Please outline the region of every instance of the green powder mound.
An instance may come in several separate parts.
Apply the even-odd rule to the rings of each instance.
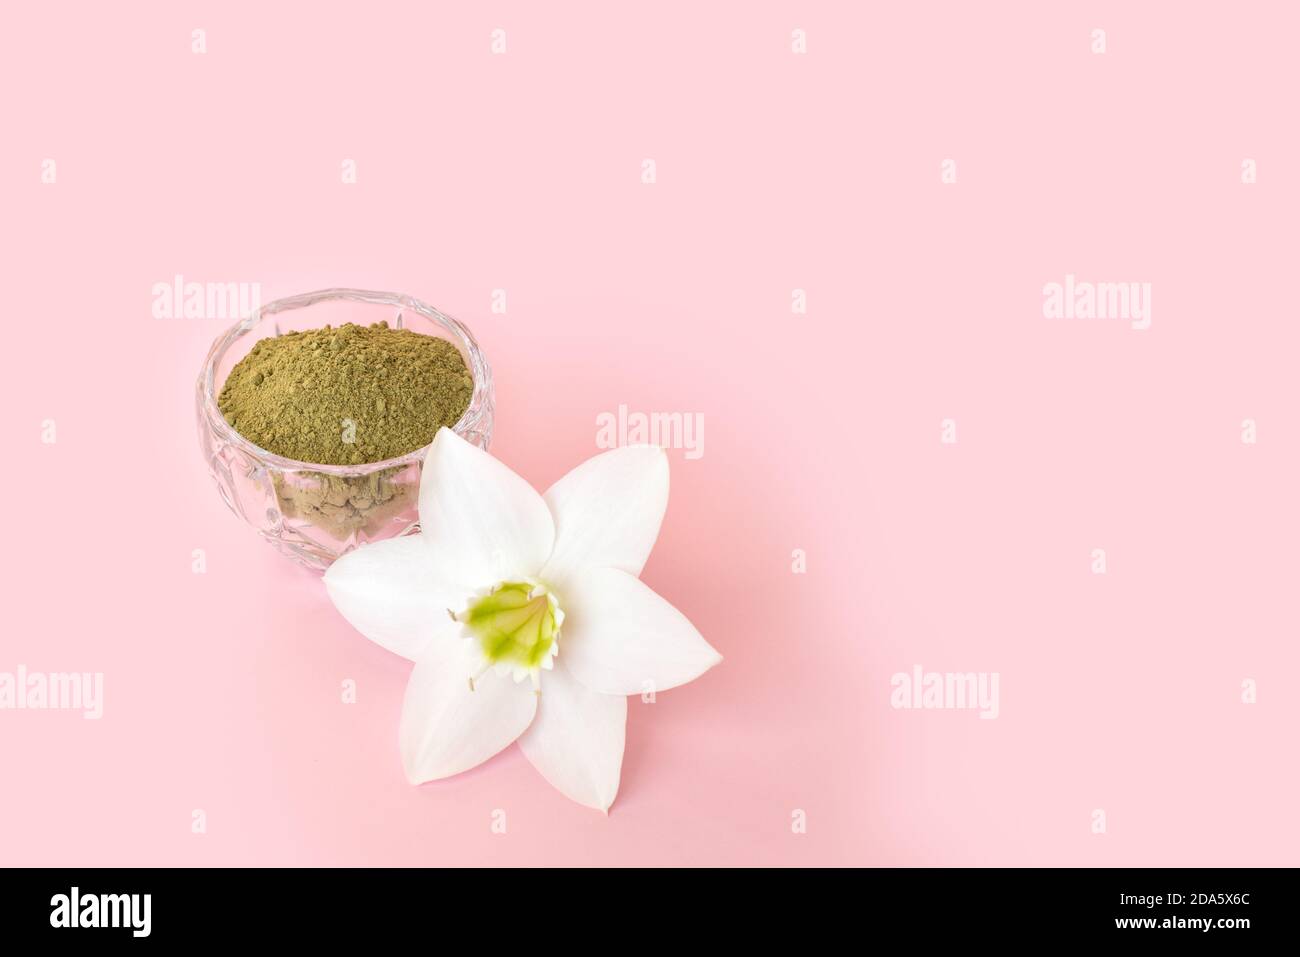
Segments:
[[[469,406],[474,382],[458,349],[447,340],[406,330],[391,329],[385,321],[368,327],[352,324],[288,333],[260,340],[230,372],[217,402],[227,422],[250,442],[278,455],[316,464],[355,465],[398,457],[429,444],[441,426],[454,426]]]

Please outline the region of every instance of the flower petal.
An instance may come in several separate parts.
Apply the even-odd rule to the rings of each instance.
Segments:
[[[616,568],[588,569],[569,583],[562,597],[566,615],[558,652],[575,678],[592,691],[613,695],[640,694],[647,691],[662,691],[689,682],[720,661],[721,657],[703,638],[685,616],[634,576]]]
[[[617,794],[624,750],[627,705],[625,696],[600,694],[587,689],[569,674],[562,660],[557,658],[554,669],[542,677],[542,692],[535,720],[519,739],[520,748],[528,759],[550,784],[573,801],[603,811],[608,809]]]
[[[556,521],[555,548],[540,577],[559,586],[587,567],[614,567],[639,576],[658,536],[669,496],[669,474],[667,453],[655,446],[628,446],[603,453],[585,461],[556,482],[543,496]]]
[[[399,736],[401,754],[408,779],[415,784],[448,777],[476,766],[513,743],[529,727],[537,708],[537,697],[529,683],[519,684],[490,670],[475,680],[472,691],[469,680],[472,667],[468,641],[452,640],[433,642],[413,668],[403,703]]]
[[[327,594],[343,617],[366,637],[388,650],[412,660],[417,659],[432,638],[450,623],[448,610],[460,610],[467,594],[453,587],[435,588],[434,567],[429,551],[418,535],[408,535],[364,545],[335,561],[323,576]]]
[[[439,430],[423,466],[419,504],[422,538],[430,548],[439,580],[464,582],[481,587],[511,576],[536,576],[551,553],[555,535],[554,522],[543,498],[524,480],[491,456],[445,428]]]

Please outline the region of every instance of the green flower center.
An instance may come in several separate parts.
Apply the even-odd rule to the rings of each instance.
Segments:
[[[488,665],[511,665],[519,676],[525,671],[535,674],[541,667],[546,667],[558,641],[563,614],[554,597],[544,586],[534,582],[502,582],[488,594],[471,602],[465,612],[458,616],[477,641]]]

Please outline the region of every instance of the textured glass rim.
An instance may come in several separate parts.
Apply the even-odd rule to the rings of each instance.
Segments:
[[[458,434],[479,431],[486,433],[485,422],[491,414],[491,372],[485,357],[468,328],[454,318],[419,300],[403,294],[338,287],[281,298],[259,307],[216,339],[209,351],[197,384],[204,415],[217,436],[268,464],[287,471],[308,471],[339,476],[356,476],[424,461],[429,445],[397,457],[358,465],[331,465],[297,460],[278,455],[254,444],[228,424],[218,407],[215,383],[215,367],[236,340],[253,330],[265,317],[331,300],[346,300],[394,306],[420,314],[447,330],[464,350],[473,380],[473,390],[468,408],[452,429]]]

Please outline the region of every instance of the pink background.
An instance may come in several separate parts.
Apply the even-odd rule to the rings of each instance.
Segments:
[[[7,305],[0,359],[6,554],[0,670],[103,671],[105,715],[0,710],[0,862],[7,864],[1297,864],[1297,495],[1296,262],[1300,156],[1294,4],[485,4],[473,9],[313,4],[28,5],[0,38],[4,108],[0,192]],[[495,453],[540,488],[595,451],[596,415],[619,408],[704,414],[704,457],[671,453],[673,498],[645,580],[687,613],[727,660],[696,683],[631,705],[621,795],[607,819],[552,791],[514,747],[473,773],[416,789],[401,775],[396,726],[409,664],[365,642],[331,609],[318,582],[264,545],[221,504],[198,456],[190,391],[207,347],[227,321],[152,318],[152,286],[179,273],[194,282],[262,282],[263,300],[335,284],[404,291],[442,307],[474,329],[498,377]],[[1152,282],[1153,327],[1044,319],[1041,287],[1066,276]],[[919,664],[928,670],[999,672],[1001,715],[891,709],[889,676]],[[491,314],[491,289],[507,289],[508,314]],[[792,289],[807,289],[808,315],[791,314]],[[1109,573],[1091,574],[1091,549],[1106,549]],[[207,54],[190,53],[191,29],[207,30]],[[1257,160],[1259,183],[1241,184],[1242,159]],[[1258,444],[1241,443],[1242,419],[1258,421]],[[939,443],[942,419],[956,420],[957,444]],[[358,682],[358,704],[340,703],[342,680]],[[1258,704],[1240,702],[1244,678],[1258,681]],[[658,183],[640,183],[642,159],[657,161]],[[808,54],[791,54],[794,28],[807,30]],[[490,53],[492,29],[506,30],[507,54]],[[794,548],[807,551],[807,574],[790,573]],[[40,443],[42,420],[57,421],[57,443]],[[943,159],[956,160],[957,183],[940,184]],[[45,158],[57,160],[57,184],[40,183]],[[1096,27],[1107,30],[1107,53],[1089,52]],[[206,550],[207,574],[190,572],[194,548]],[[192,810],[207,813],[207,834],[191,834]],[[491,833],[493,810],[507,812],[507,834]],[[359,182],[339,182],[350,157]]]

